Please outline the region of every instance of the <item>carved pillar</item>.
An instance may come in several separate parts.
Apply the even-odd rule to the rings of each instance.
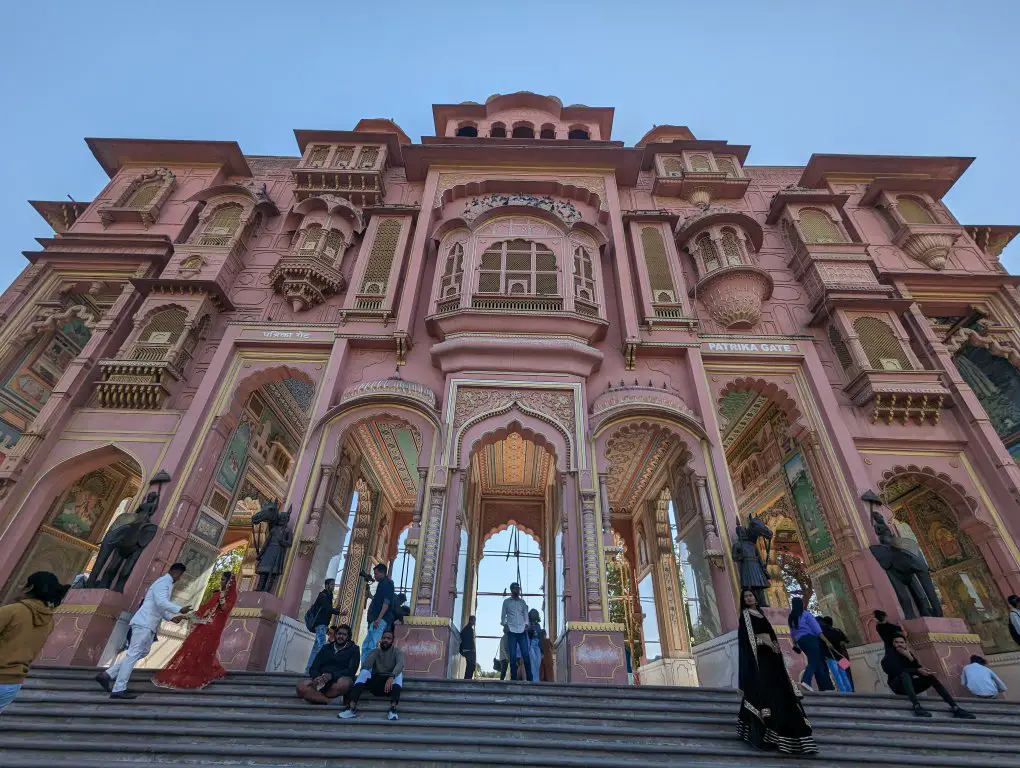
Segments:
[[[561,488],[561,501],[565,520],[564,539],[565,546],[564,575],[565,595],[569,594],[570,598],[565,601],[567,621],[580,621],[587,615],[587,598],[584,580],[583,549],[583,533],[579,510],[579,495],[576,472],[559,472]]]
[[[611,510],[607,487],[608,473],[600,472],[598,475],[598,489],[602,512],[601,525],[604,546],[613,546],[614,543],[611,516]]]
[[[416,527],[420,526],[424,504],[426,485],[428,474],[428,467],[419,467],[418,472],[419,480],[417,488],[417,493],[414,508],[412,514],[412,527]]]
[[[671,537],[668,515],[668,501],[651,502],[652,514],[655,525],[656,554],[653,559],[661,597],[660,606],[665,608],[665,630],[664,657],[672,657],[685,653],[689,650],[690,644],[685,628],[686,624],[679,587],[680,581],[673,541]]]
[[[341,611],[340,618],[354,627],[356,603],[360,590],[360,578],[369,542],[373,512],[376,505],[374,495],[363,481],[359,480],[356,485],[359,495],[358,507],[356,511],[343,573],[341,576],[339,596],[337,604]]]
[[[437,582],[443,514],[446,504],[448,471],[444,468],[436,468],[429,491],[427,512],[422,524],[422,534],[420,539],[421,561],[419,568],[419,579],[414,610],[416,616],[433,616],[433,601]]]
[[[307,550],[306,554],[310,555],[318,539],[321,523],[334,477],[335,472],[334,467],[327,465],[321,465],[315,494],[308,518],[304,524],[300,540],[300,546],[302,550]]]
[[[709,561],[712,584],[718,610],[720,626],[724,628],[735,626],[739,612],[735,598],[734,585],[726,566],[726,556],[721,543],[715,523],[717,519],[708,489],[707,477],[695,476],[694,481],[697,502],[705,530],[704,542],[705,546],[705,557]]]
[[[450,476],[446,498],[446,508],[442,515],[442,522],[438,529],[442,535],[439,544],[440,561],[434,593],[433,607],[435,616],[451,617],[456,589],[457,552],[459,544],[459,531],[463,521],[463,510],[466,475],[464,470],[455,469],[450,471]],[[429,534],[432,530],[431,511],[430,511]]]
[[[599,547],[601,536],[596,520],[596,490],[581,490],[581,531],[586,617],[589,621],[603,621],[603,581],[600,577],[599,556]]]

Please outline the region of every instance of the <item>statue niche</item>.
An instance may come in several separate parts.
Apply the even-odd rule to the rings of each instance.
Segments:
[[[134,513],[125,513],[117,517],[102,540],[96,562],[85,585],[88,588],[111,589],[117,592],[122,592],[142,552],[155,537],[159,526],[150,520],[158,508],[160,494],[159,490],[149,492]]]
[[[255,572],[258,577],[254,592],[275,592],[278,581],[283,572],[288,549],[293,545],[293,535],[289,528],[291,508],[280,514],[278,502],[272,500],[264,502],[260,510],[252,518],[253,538],[257,555]],[[263,522],[267,526],[260,537],[260,530],[257,526]]]
[[[920,616],[943,617],[942,607],[934,586],[929,567],[916,542],[908,538],[895,536],[880,513],[872,509],[872,523],[880,543],[869,547],[873,555],[886,572],[895,591],[904,616],[909,620]]]
[[[759,607],[768,607],[767,591],[770,584],[770,578],[765,564],[769,558],[773,533],[769,527],[757,517],[751,514],[747,528],[737,524],[732,549],[732,555],[738,571],[741,589],[749,589],[755,594]],[[766,558],[763,560],[756,544],[759,538],[764,538],[766,542]]]

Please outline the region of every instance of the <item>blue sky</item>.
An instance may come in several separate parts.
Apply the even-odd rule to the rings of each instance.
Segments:
[[[821,2],[540,2],[487,3],[183,2],[172,3],[7,3],[0,31],[0,139],[6,151],[0,198],[0,286],[6,286],[26,264],[21,254],[49,229],[25,200],[93,199],[107,179],[82,141],[84,135],[236,140],[247,154],[295,154],[294,128],[350,128],[362,116],[394,118],[413,138],[432,133],[431,102],[483,101],[489,94],[524,89],[560,96],[564,102],[616,106],[614,137],[632,143],[655,123],[687,124],[699,137],[751,144],[751,164],[804,164],[812,152],[974,155],[978,159],[946,199],[963,223],[1020,223],[1017,189],[1020,49],[1015,38],[1020,12],[1017,2],[865,1],[852,4]],[[1003,258],[1012,272],[1020,271],[1020,244],[1013,244]]]

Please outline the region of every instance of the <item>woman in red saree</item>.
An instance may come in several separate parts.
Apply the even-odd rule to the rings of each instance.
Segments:
[[[218,645],[228,617],[237,599],[236,580],[231,572],[224,572],[221,576],[221,586],[195,613],[195,626],[178,651],[167,664],[153,679],[153,683],[160,687],[176,689],[199,689],[225,676],[226,672],[217,659]]]

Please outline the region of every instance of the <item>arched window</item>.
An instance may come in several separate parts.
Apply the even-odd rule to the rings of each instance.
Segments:
[[[133,359],[137,360],[152,361],[164,360],[171,347],[176,343],[185,329],[187,318],[187,312],[181,307],[170,307],[151,316],[143,327],[136,340],[133,352]]]
[[[695,154],[690,156],[690,161],[692,172],[711,172],[712,170],[709,159],[706,155],[700,154]]]
[[[742,250],[739,240],[732,229],[727,228],[722,230],[722,245],[723,251],[727,265],[738,265],[743,263]]]
[[[380,223],[375,236],[364,275],[361,292],[367,294],[385,294],[393,262],[395,258],[402,227],[401,221],[394,218],[387,218]]]
[[[314,252],[318,246],[323,234],[321,226],[317,225],[312,225],[307,230],[299,250],[303,253]]]
[[[824,211],[812,208],[804,208],[799,213],[798,220],[800,229],[808,243],[839,243],[845,241],[840,229]]]
[[[237,203],[229,203],[218,207],[208,219],[199,242],[200,245],[226,245],[234,234],[239,226],[243,212],[243,206]]]
[[[868,358],[869,366],[874,370],[914,370],[901,344],[894,334],[892,328],[885,322],[875,317],[863,317],[855,320],[852,326]]]
[[[716,162],[719,172],[725,173],[728,178],[734,178],[738,177],[738,174],[735,163],[730,158],[724,157],[717,157]]]
[[[440,290],[440,297],[443,298],[459,296],[462,290],[463,268],[464,248],[463,244],[458,242],[453,244],[448,253],[442,275]]]
[[[308,167],[313,168],[319,168],[325,165],[330,149],[328,145],[319,145],[312,148],[309,155],[308,163]]]
[[[641,228],[641,242],[653,300],[657,303],[674,303],[676,299],[675,287],[669,265],[661,229],[657,226],[646,226]]]
[[[683,175],[684,168],[680,158],[676,157],[667,157],[663,159],[663,168],[666,175],[673,177],[679,177]]]
[[[332,167],[337,168],[349,168],[353,160],[355,148],[354,146],[338,146],[333,159]]]
[[[470,124],[463,124],[457,128],[455,135],[459,137],[478,137],[478,131],[477,126]]]
[[[514,127],[512,131],[512,138],[522,138],[531,139],[535,138],[534,127],[529,124],[521,124]]]
[[[710,236],[707,232],[701,234],[696,240],[696,246],[701,256],[706,273],[714,271],[720,267],[719,255],[715,244]]]
[[[540,136],[541,139],[556,139],[555,131],[555,127],[550,124],[545,124],[541,127]]]
[[[500,138],[506,138],[506,128],[504,124],[500,122],[491,124],[489,137]]]
[[[573,140],[590,140],[590,133],[586,128],[576,127],[570,129],[568,133],[568,139]]]
[[[897,209],[904,220],[909,224],[914,224],[927,225],[937,223],[928,208],[920,201],[912,197],[901,197],[896,200]]]
[[[573,269],[575,297],[587,302],[595,303],[596,299],[594,269],[592,258],[588,250],[582,246],[576,246],[573,255]]]
[[[330,230],[327,236],[323,252],[325,256],[330,259],[334,259],[340,254],[342,254],[345,244],[345,240],[344,236],[340,231],[334,230]]]
[[[508,295],[558,295],[558,285],[555,254],[543,244],[522,239],[516,239],[492,244],[482,255],[479,273],[478,289],[480,293],[494,293]]]
[[[158,178],[144,181],[135,189],[125,204],[126,208],[144,208],[150,206],[153,202],[161,189],[164,183],[163,179]]]

